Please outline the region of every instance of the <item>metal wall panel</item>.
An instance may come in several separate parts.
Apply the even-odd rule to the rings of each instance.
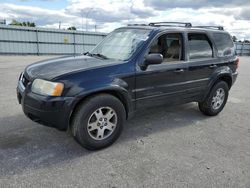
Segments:
[[[74,43],[74,38],[72,34],[73,33],[58,33],[42,32],[38,32],[38,34],[39,42],[56,43]]]
[[[250,43],[244,43],[237,42],[235,43],[236,53],[239,55],[250,55]]]
[[[15,41],[36,41],[36,37],[35,32],[31,31],[25,31],[21,30],[21,31],[16,30],[12,30],[2,29],[0,27],[0,40]]]
[[[36,52],[36,44],[32,43],[25,43],[27,44],[23,43],[15,42],[7,43],[7,42],[5,43],[1,43],[0,45],[0,49],[1,53],[10,54],[35,54]]]
[[[74,55],[75,54],[79,54],[90,50],[106,36],[106,33],[89,32],[73,31],[53,29],[27,27],[11,26],[0,25],[0,54],[35,54],[39,55],[48,54],[55,54],[59,55],[68,54]]]
[[[51,54],[53,49],[53,54],[74,54],[74,45],[60,44],[40,44],[39,48],[40,52],[40,54]]]

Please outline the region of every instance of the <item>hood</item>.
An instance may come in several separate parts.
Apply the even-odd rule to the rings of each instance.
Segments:
[[[112,64],[116,64],[119,63],[115,60],[108,59],[103,60],[98,58],[81,55],[81,56],[68,57],[64,57],[46,60],[35,63],[30,65],[26,67],[26,72],[30,78],[31,79],[37,78],[48,79],[52,79],[54,78],[71,72],[94,68],[104,66],[108,66]]]

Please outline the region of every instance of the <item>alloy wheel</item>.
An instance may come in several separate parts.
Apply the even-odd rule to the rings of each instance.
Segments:
[[[115,111],[112,108],[108,107],[103,107],[99,108],[92,113],[88,121],[87,129],[89,136],[95,140],[103,140],[109,137],[114,131],[117,125],[117,115]]]

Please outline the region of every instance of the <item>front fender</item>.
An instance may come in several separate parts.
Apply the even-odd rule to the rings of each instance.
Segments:
[[[85,86],[79,92],[75,97],[75,99],[72,106],[72,111],[74,110],[76,106],[87,98],[100,93],[107,93],[113,95],[119,99],[123,104],[125,107],[127,113],[127,117],[133,111],[134,107],[132,103],[132,93],[129,92],[127,83],[121,79],[117,78],[113,79],[109,78],[108,79],[104,79],[100,81],[95,81],[94,87],[93,84],[89,83],[84,83]]]

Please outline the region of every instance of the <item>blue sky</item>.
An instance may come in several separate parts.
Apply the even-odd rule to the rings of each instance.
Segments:
[[[1,0],[1,3],[9,3],[18,5],[31,6],[39,7],[41,8],[52,9],[56,10],[57,9],[61,9],[65,8],[68,4],[68,1],[66,0],[35,0]]]
[[[236,35],[238,39],[250,39],[250,0],[199,0],[195,1],[191,0],[187,0],[183,1],[179,0],[97,0],[0,0],[0,19],[6,19],[8,24],[14,19],[18,21],[30,21],[35,22],[38,27],[57,28],[59,27],[59,22],[61,22],[61,28],[66,29],[71,26],[75,26],[78,30],[85,29],[87,24],[87,30],[93,30],[97,27],[97,31],[104,32],[109,32],[118,27],[126,25],[129,23],[146,23],[156,21],[172,21],[191,22],[195,25],[223,25],[232,35]]]

